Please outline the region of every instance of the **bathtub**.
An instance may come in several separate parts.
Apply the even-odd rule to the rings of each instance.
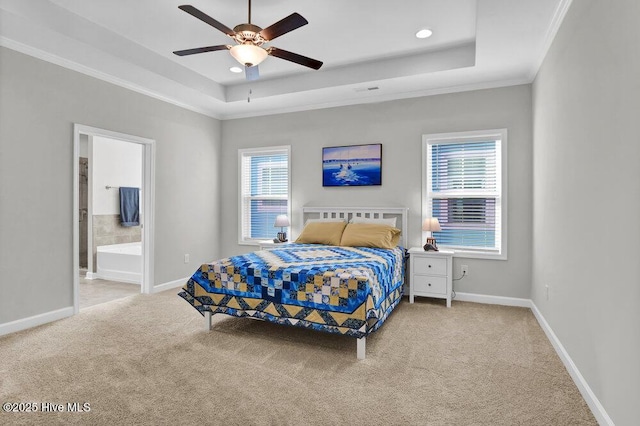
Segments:
[[[130,243],[100,246],[97,247],[97,271],[94,278],[137,284],[142,284],[142,274],[143,266],[141,242]]]

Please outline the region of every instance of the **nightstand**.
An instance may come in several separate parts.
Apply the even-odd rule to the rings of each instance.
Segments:
[[[414,297],[419,296],[446,299],[446,306],[451,308],[452,280],[452,274],[453,252],[444,250],[437,251],[424,251],[422,247],[414,247],[409,250],[410,257],[409,290],[409,299],[410,303],[414,303]]]
[[[276,248],[281,247],[285,245],[290,244],[290,242],[278,243],[276,243],[272,240],[262,240],[264,241],[259,241],[259,250],[270,250]]]

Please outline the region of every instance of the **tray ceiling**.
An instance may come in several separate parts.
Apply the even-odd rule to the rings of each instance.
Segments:
[[[265,27],[296,11],[310,23],[276,39],[270,45],[321,60],[325,65],[318,71],[270,56],[260,66],[260,80],[247,82],[242,74],[234,74],[228,69],[237,64],[227,50],[182,57],[171,54],[175,50],[219,44],[233,44],[227,36],[178,9],[179,4],[191,4],[229,27],[247,22],[247,2],[235,0],[0,0],[0,44],[214,117],[224,119],[386,100],[531,82],[571,0],[405,0],[398,2],[377,0],[361,1],[327,0],[252,0],[252,23]],[[433,29],[433,37],[418,40],[414,34],[421,28]],[[251,102],[246,101],[251,90]]]

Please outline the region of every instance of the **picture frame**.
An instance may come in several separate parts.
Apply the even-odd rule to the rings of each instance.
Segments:
[[[323,187],[373,186],[378,186],[382,185],[382,143],[366,144],[324,147],[322,153],[322,161]]]

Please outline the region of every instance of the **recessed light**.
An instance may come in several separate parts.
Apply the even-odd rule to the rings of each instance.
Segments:
[[[235,66],[230,68],[230,71],[234,73],[242,73],[242,68]]]
[[[433,31],[429,29],[421,29],[423,30],[419,30],[416,34],[416,37],[422,39],[430,37],[433,33]]]

